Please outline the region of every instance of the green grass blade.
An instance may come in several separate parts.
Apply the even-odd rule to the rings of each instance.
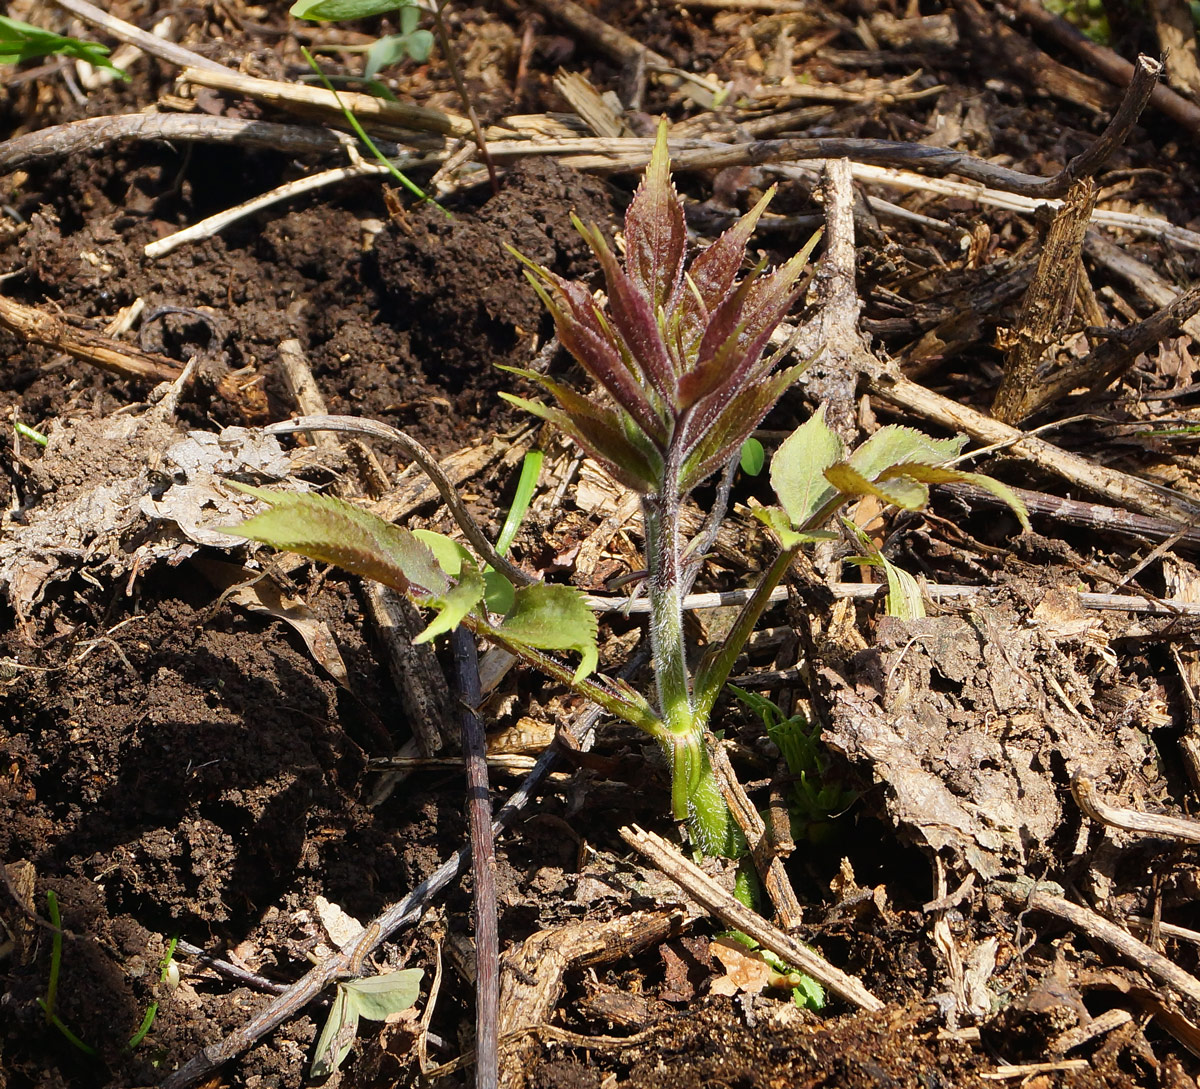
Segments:
[[[528,511],[539,479],[544,457],[543,451],[530,449],[523,460],[521,473],[513,500],[496,542],[496,550],[501,556],[506,555]]]

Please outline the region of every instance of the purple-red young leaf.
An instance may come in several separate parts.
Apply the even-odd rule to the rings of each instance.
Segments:
[[[773,185],[754,206],[711,245],[695,257],[686,272],[695,289],[682,292],[677,307],[682,311],[684,328],[696,335],[703,329],[709,317],[729,296],[746,256],[746,250],[756,225],[775,192]]]
[[[646,452],[638,448],[623,431],[619,417],[614,410],[601,407],[595,415],[574,416],[563,410],[501,391],[500,396],[510,403],[558,427],[588,454],[603,465],[610,475],[620,483],[641,494],[653,493],[661,482],[663,468],[652,464]]]
[[[746,277],[734,292],[711,314],[697,350],[694,363],[678,382],[678,396],[681,407],[689,407],[724,386],[730,395],[737,393],[740,380],[754,361],[747,358],[741,350],[743,335],[743,314],[746,300],[759,271],[757,269]]]
[[[655,145],[647,169],[627,211],[625,220],[626,266],[633,282],[651,302],[652,311],[669,307],[679,289],[686,250],[687,237],[683,205],[671,180],[666,121],[661,121]]]
[[[611,325],[624,341],[648,381],[668,405],[674,405],[676,373],[674,363],[667,349],[652,299],[640,289],[620,265],[597,227],[586,228],[576,219],[576,225],[593,250],[605,275],[608,298],[608,318]]]
[[[804,369],[804,363],[767,377],[742,390],[729,401],[725,409],[702,431],[693,432],[698,437],[686,454],[680,476],[682,493],[689,491],[722,466],[733,456],[787,389]]]
[[[544,297],[548,308],[554,317],[556,330],[563,347],[576,358],[587,374],[603,388],[648,434],[661,440],[665,438],[663,425],[650,402],[642,385],[631,371],[619,348],[611,338],[611,331],[598,317],[594,301],[581,285],[561,280],[558,299]]]

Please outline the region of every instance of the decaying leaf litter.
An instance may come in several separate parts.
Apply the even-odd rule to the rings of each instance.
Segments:
[[[1093,148],[1128,79],[1022,8],[1024,23],[966,2],[945,12],[628,11],[601,37],[564,9],[514,6],[460,14],[451,21],[504,186],[491,197],[444,65],[401,68],[400,95],[442,113],[441,135],[415,137],[406,154],[450,164],[432,183],[455,219],[427,207],[387,211],[375,178],[342,177],[338,186],[235,220],[220,233],[148,259],[143,247],[302,175],[346,163],[344,145],[251,87],[220,82],[216,65],[291,85],[302,71],[295,34],[320,47],[368,40],[210,11],[204,24],[173,33],[203,57],[135,60],[131,88],[80,83],[75,68],[6,76],[6,389],[13,418],[46,433],[45,451],[7,433],[11,493],[1,542],[8,606],[5,1070],[17,1082],[149,1084],[223,1040],[226,1078],[301,1080],[323,1015],[311,1007],[261,1041],[245,1031],[266,990],[299,979],[311,953],[333,974],[341,935],[324,902],[365,923],[399,903],[463,842],[459,778],[427,767],[387,791],[368,764],[415,735],[446,703],[443,674],[429,658],[392,679],[379,627],[387,606],[335,574],[277,565],[238,576],[204,528],[230,523],[218,481],[240,465],[372,498],[392,517],[451,525],[421,477],[380,444],[265,439],[256,426],[302,412],[305,365],[329,411],[379,418],[415,433],[440,459],[470,506],[497,527],[521,453],[545,441],[498,404],[505,382],[488,364],[529,365],[547,330],[503,247],[506,241],[565,276],[587,276],[569,213],[610,225],[644,164],[654,117],[672,120],[698,244],[744,210],[773,179],[787,183],[757,243],[774,262],[824,221],[829,255],[795,316],[798,351],[827,348],[766,428],[790,431],[820,400],[848,438],[899,420],[969,434],[992,472],[1037,493],[1034,533],[1018,537],[978,496],[943,494],[929,515],[855,517],[898,565],[930,583],[930,617],[900,622],[846,584],[841,550],[820,551],[773,612],[737,679],[822,724],[833,770],[858,797],[821,842],[794,845],[785,871],[802,913],[794,934],[887,1004],[880,1013],[800,1012],[787,993],[728,996],[731,970],[712,952],[703,910],[614,835],[621,825],[660,826],[665,780],[641,759],[640,739],[604,727],[498,845],[502,938],[509,987],[537,978],[527,951],[560,935],[565,956],[543,981],[550,997],[500,1054],[506,1076],[535,1082],[782,1079],[801,1084],[913,1083],[935,1070],[943,1085],[978,1081],[984,1073],[1100,1084],[1187,1083],[1194,1037],[1189,854],[1161,828],[1106,831],[1080,814],[1096,797],[1149,814],[1186,815],[1194,753],[1188,428],[1192,278],[1186,84],[1160,95],[1099,169],[1082,261],[1060,279],[1076,293],[1067,326],[1042,347],[1029,392],[1073,374],[1071,387],[1029,419],[993,419],[1001,371],[1030,340],[1022,323],[1044,282],[1037,264],[1050,224],[1032,200],[897,172],[862,146],[808,140],[902,139],[1046,179]],[[444,963],[436,1002],[361,1035],[344,1077],[407,1079],[470,1048],[469,891],[453,885],[374,953],[350,943],[339,955],[363,972]],[[552,445],[542,489],[517,543],[516,561],[610,601],[640,571],[639,541],[621,495]],[[583,710],[529,676],[500,673],[486,715],[508,738],[544,739]],[[771,561],[747,506],[765,498],[745,479],[697,590],[730,594]],[[757,720],[730,706],[729,758],[773,828],[787,821],[777,755]],[[53,943],[44,924],[54,891],[66,931],[56,1009],[63,1024],[101,1054],[71,1048],[35,1002],[45,997]],[[617,669],[636,650],[639,614],[610,613],[604,666]],[[158,963],[173,935],[218,955],[223,968],[177,953],[182,983],[160,984]],[[155,131],[133,114],[160,101],[159,130],[180,143],[109,141],[102,133]],[[104,31],[30,5],[12,13],[106,41]],[[564,926],[613,937],[599,957],[571,944]],[[172,390],[145,379],[148,364],[189,373]],[[697,643],[716,636],[722,612],[693,613]],[[858,153],[848,172],[800,156]],[[125,1050],[151,1002],[159,1003],[147,1039]],[[282,342],[299,340],[302,365],[287,367]]]

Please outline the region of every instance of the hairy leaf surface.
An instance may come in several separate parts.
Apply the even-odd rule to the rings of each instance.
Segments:
[[[584,596],[572,587],[538,583],[518,588],[513,610],[499,628],[501,634],[514,642],[542,650],[576,651],[583,657],[575,674],[575,680],[583,679],[598,666],[597,621]]]
[[[271,509],[235,526],[223,530],[322,562],[331,563],[404,592],[439,596],[449,588],[449,580],[428,548],[405,529],[334,497],[316,494],[268,490],[228,481],[229,486],[268,503]]]

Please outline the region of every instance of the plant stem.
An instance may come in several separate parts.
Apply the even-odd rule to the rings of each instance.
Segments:
[[[585,679],[576,681],[572,669],[542,651],[508,639],[501,630],[475,617],[469,616],[463,619],[462,625],[508,651],[597,705],[610,714],[642,730],[661,744],[666,744],[668,732],[663,722],[644,699],[626,684],[596,675],[600,680]]]
[[[754,629],[762,613],[770,602],[771,593],[783,578],[799,549],[798,545],[792,548],[781,549],[770,567],[762,576],[752,595],[743,606],[725,639],[700,666],[696,680],[696,715],[706,721],[731,672],[737,658]]]
[[[678,497],[664,488],[660,494],[646,496],[643,501],[647,565],[649,574],[650,639],[660,712],[671,734],[687,735],[696,731],[686,662],[683,624]]]
[[[660,713],[666,725],[666,737],[659,739],[671,770],[673,814],[677,820],[687,820],[694,840],[703,852],[711,855],[729,852],[730,816],[713,773],[704,742],[706,715],[698,714],[693,702],[687,668],[682,605],[684,578],[681,566],[681,539],[679,523],[679,500],[669,456],[665,482],[660,492],[643,498],[647,566],[649,574],[650,636]]]

